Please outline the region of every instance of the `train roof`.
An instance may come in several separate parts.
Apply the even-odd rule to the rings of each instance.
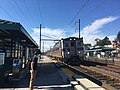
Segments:
[[[67,38],[62,38],[60,41],[56,42],[54,46],[52,47],[54,47],[62,40],[67,40],[74,39],[79,40],[83,40],[83,37],[80,38],[76,37],[69,37]]]

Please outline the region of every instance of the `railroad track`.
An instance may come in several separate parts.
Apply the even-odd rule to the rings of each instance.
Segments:
[[[100,84],[96,83],[96,84],[92,82],[93,81],[82,74],[81,75],[80,72],[76,70],[72,67],[67,65],[59,65],[61,64],[58,65],[56,64],[57,67],[61,69],[63,69],[61,70],[65,72],[67,76],[70,76],[68,77],[67,78],[67,79],[74,87],[73,82],[75,83],[76,82],[75,86],[76,85],[80,84],[79,85],[80,87],[87,88],[91,88],[89,87],[94,88],[100,88],[100,90],[102,89],[103,90]],[[92,81],[88,83],[92,83],[89,85],[93,85],[93,84],[96,86],[89,86],[88,84],[82,85],[77,81],[76,76],[80,76],[83,75],[81,76],[85,78],[84,79],[90,81],[90,80]],[[81,82],[85,82],[83,81],[81,81]],[[81,79],[82,80],[83,78]],[[94,80],[95,80],[95,79],[94,78]],[[78,83],[77,84],[77,82],[78,82]],[[98,84],[98,85],[97,86],[97,84]],[[99,85],[100,85],[100,86],[99,87]],[[79,90],[79,89],[78,88],[78,90]],[[81,89],[80,88],[80,90],[81,90]],[[86,90],[86,89],[85,88],[85,90]],[[113,89],[112,88],[112,90],[113,90]]]
[[[109,70],[109,72],[103,69],[101,69],[94,67],[80,66],[81,67],[75,66],[74,67],[75,69],[90,76],[92,76],[92,77],[97,79],[103,83],[103,87],[109,90],[120,90],[120,76],[119,78],[118,74],[114,73],[115,72],[110,72]]]
[[[84,65],[78,66],[71,66],[65,65],[68,67],[64,67],[60,68],[65,72],[66,72],[66,74],[70,77],[77,75],[80,75],[81,74],[94,82],[100,85],[100,81],[102,83],[101,85],[105,88],[107,89],[105,90],[120,90],[120,73],[117,73],[120,68],[120,66],[111,65],[105,66],[95,66],[97,67],[93,66],[95,67],[91,66],[82,66]],[[102,68],[97,68],[100,67]]]

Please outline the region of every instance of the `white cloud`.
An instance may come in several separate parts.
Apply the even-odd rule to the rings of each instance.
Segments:
[[[106,17],[108,18],[104,18],[96,20],[90,25],[86,26],[87,27],[83,28],[82,32],[84,33],[82,34],[87,34],[91,33],[95,34],[99,32],[97,31],[104,26],[104,25],[113,21],[117,19],[119,17]]]
[[[41,39],[48,39],[55,40],[59,40],[65,36],[65,32],[64,34],[62,29],[54,29],[46,28],[42,28],[41,31]],[[47,50],[51,48],[49,47],[52,47],[55,43],[55,41],[44,41],[44,46],[43,45],[43,40],[41,43],[42,52],[43,51],[43,47],[45,52]],[[32,38],[33,36],[33,38],[38,44],[39,46],[39,42],[40,30],[39,28],[33,28]],[[62,33],[63,33],[63,34],[62,35]],[[60,36],[60,37],[59,38],[59,36]]]
[[[108,37],[111,41],[115,40],[115,39],[117,35],[110,35],[112,36],[108,36]]]
[[[87,26],[81,30],[81,36],[83,37],[84,41],[84,43],[91,43],[93,46],[95,43],[95,39],[97,38],[101,38],[102,39],[106,36],[108,35],[107,34],[103,34],[100,30],[104,25],[109,23],[117,19],[119,17],[114,17],[110,16],[112,17],[108,17],[96,20],[90,25]],[[110,36],[108,36],[110,39],[110,40],[116,36],[114,35]],[[76,33],[71,36],[78,36],[78,33]]]

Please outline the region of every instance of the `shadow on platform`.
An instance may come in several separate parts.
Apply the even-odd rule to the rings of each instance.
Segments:
[[[64,90],[72,90],[69,84],[63,81],[62,80],[58,72],[58,70],[54,63],[52,62],[48,62],[46,63],[38,63],[38,70],[36,79],[34,85],[36,90],[37,89],[45,89],[49,88],[49,90],[61,90],[59,89]],[[8,88],[22,88],[20,89],[24,88],[28,88],[29,86],[30,73],[29,75],[28,73],[25,77],[18,81],[12,81],[7,84],[1,88],[0,89],[5,88],[3,89]]]

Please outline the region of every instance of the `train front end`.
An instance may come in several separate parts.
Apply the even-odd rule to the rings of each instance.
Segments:
[[[70,38],[66,38],[61,40],[61,43],[62,47],[61,45],[62,49],[62,57],[64,58],[64,62],[71,65],[76,65],[80,64],[80,60],[83,60],[84,58],[84,53],[83,42],[83,38],[69,37]]]

